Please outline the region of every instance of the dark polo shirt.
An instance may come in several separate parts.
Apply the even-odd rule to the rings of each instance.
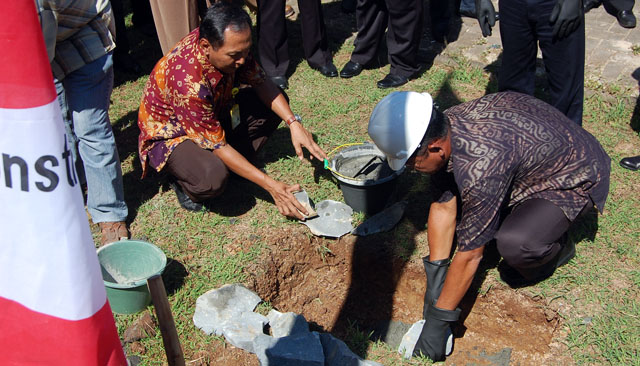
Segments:
[[[459,250],[466,251],[480,247],[493,239],[504,217],[505,208],[512,208],[529,199],[536,198],[546,199],[561,208],[569,220],[573,221],[583,208],[592,202],[602,213],[609,189],[610,159],[594,136],[570,120],[557,110],[544,102],[528,95],[512,92],[503,92],[490,95],[450,108],[444,112],[451,122],[451,157],[446,168],[431,177],[436,194],[436,201],[445,202],[457,195],[461,207],[460,221],[456,228]]]

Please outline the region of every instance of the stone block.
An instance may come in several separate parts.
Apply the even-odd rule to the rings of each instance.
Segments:
[[[276,338],[302,333],[309,333],[309,328],[308,323],[303,316],[292,312],[282,313],[274,309],[272,309],[267,316],[271,330],[272,336]]]
[[[256,336],[264,334],[264,327],[269,321],[265,316],[252,312],[244,312],[239,316],[228,320],[221,326],[223,334],[228,342],[234,346],[255,354],[253,347],[253,342]]]
[[[252,291],[239,284],[225,285],[218,289],[211,290],[200,296],[196,302],[196,308],[193,320],[195,325],[209,335],[213,333],[217,335],[222,335],[222,325],[228,320],[238,316],[245,312],[251,312],[261,300],[259,296]]]
[[[400,344],[398,348],[398,353],[403,355],[403,357],[407,359],[411,358],[417,341],[424,325],[425,320],[419,320],[411,326],[408,332],[404,335]]]

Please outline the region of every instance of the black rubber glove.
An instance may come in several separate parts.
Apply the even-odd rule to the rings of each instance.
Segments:
[[[582,0],[558,0],[554,8],[553,9],[549,20],[551,24],[554,24],[553,33],[552,32],[553,38],[560,39],[567,37],[576,30],[583,20],[583,11]]]
[[[492,34],[491,29],[495,24],[495,9],[491,1],[492,0],[475,0],[477,18],[484,38]]]
[[[447,350],[447,343],[450,337],[452,337],[449,323],[458,320],[460,312],[459,308],[453,311],[440,309],[431,304],[427,311],[427,315],[423,328],[414,348],[413,355],[417,356],[421,354],[427,356],[434,361],[443,361],[451,350]]]
[[[430,261],[430,256],[422,258],[427,280],[426,289],[424,298],[423,315],[423,319],[426,319],[429,306],[434,305],[439,297],[443,287],[450,262],[449,258],[435,261]]]

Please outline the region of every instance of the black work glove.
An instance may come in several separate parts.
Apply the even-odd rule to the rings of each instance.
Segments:
[[[491,29],[495,24],[495,10],[491,0],[475,0],[477,20],[478,20],[482,33],[483,37],[486,37],[492,35]]]
[[[553,38],[560,39],[567,37],[578,28],[583,19],[583,9],[582,0],[558,0],[554,8],[553,9],[549,20],[554,26],[552,34]]]
[[[455,310],[443,310],[431,305],[427,311],[427,315],[423,328],[414,348],[413,355],[417,356],[421,354],[427,356],[434,361],[443,361],[451,352],[453,340],[449,322],[457,321],[461,310],[459,308]],[[451,347],[446,347],[450,339]]]

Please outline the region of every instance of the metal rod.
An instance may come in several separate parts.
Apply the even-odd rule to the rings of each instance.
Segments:
[[[372,158],[365,164],[363,166],[354,176],[354,178],[363,173],[364,171],[375,159],[380,158],[380,157],[376,155]]]

